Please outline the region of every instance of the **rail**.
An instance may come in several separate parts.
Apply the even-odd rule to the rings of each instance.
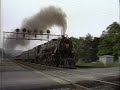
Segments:
[[[49,76],[55,77],[69,83],[70,84],[78,87],[81,88],[82,90],[85,89],[85,90],[91,90],[90,88],[87,88],[88,87],[83,86],[76,83],[68,79],[67,79],[63,77],[58,76],[54,74],[51,74],[51,73],[47,73],[43,71],[39,71],[47,75],[49,75]],[[33,67],[33,65],[27,64],[20,62],[17,61],[16,63],[19,65],[24,67],[28,69],[31,69],[31,70],[36,71],[36,69],[34,69],[35,67]],[[38,68],[38,66],[37,67]],[[37,70],[39,70],[37,69]],[[29,66],[29,67],[28,67]]]
[[[81,87],[87,90],[91,90],[89,87],[86,87],[86,86],[82,86],[83,85],[78,84],[68,79],[64,78],[64,77],[60,77],[50,73],[46,73],[46,72],[44,72],[44,70],[50,70],[51,69],[51,70],[57,70],[57,72],[59,72],[59,73],[69,74],[69,75],[78,75],[78,74],[69,73],[62,70],[66,70],[62,68],[58,68],[58,67],[46,66],[46,65],[38,65],[38,64],[30,63],[30,64],[28,63],[19,62],[19,63],[29,66],[29,67],[35,68],[39,70],[39,69],[42,69],[43,71],[42,72],[44,72],[45,74],[48,74],[54,77],[56,77],[58,78],[64,80],[76,86]],[[114,86],[120,87],[120,85],[119,84],[113,83],[112,82],[104,81],[93,77],[94,77],[89,75],[89,76],[84,76],[84,75],[81,75],[79,74],[79,76],[83,77],[88,79],[91,79],[97,83],[102,83],[103,84],[104,83],[105,84],[113,85]],[[18,62],[18,61],[17,61]]]

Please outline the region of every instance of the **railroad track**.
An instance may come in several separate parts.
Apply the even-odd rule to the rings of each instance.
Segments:
[[[103,80],[101,80],[96,78],[91,75],[87,76],[81,75],[80,74],[78,75],[85,78],[95,80],[93,81],[97,83],[101,84],[99,83],[107,84],[115,86],[120,87],[120,85],[115,83],[110,82]],[[47,67],[54,69],[60,70],[58,72],[67,74],[72,75],[77,75],[79,74],[76,74],[76,69],[75,71],[74,69],[75,72],[73,73],[68,72],[64,71],[60,71],[62,70],[66,70],[65,69],[57,68],[56,67],[46,66]],[[97,74],[101,74],[99,73],[89,72],[89,74],[94,74],[92,73]],[[103,74],[100,75],[104,75],[108,76],[109,75]],[[37,64],[32,64],[35,65]],[[71,69],[66,69],[69,70]],[[45,66],[44,64],[43,66]]]
[[[67,82],[69,85],[72,85],[78,88],[80,89],[78,90],[92,90],[92,89],[85,87],[74,82],[70,80],[66,79],[62,77],[60,77],[54,74],[50,73],[48,73],[44,72],[45,69],[46,71],[46,67],[44,70],[43,67],[42,65],[42,69],[40,67],[36,66],[34,68],[34,64],[30,64],[16,61],[18,62],[15,62],[19,65],[31,70],[35,71],[37,73],[44,75],[48,77],[52,77],[51,76],[59,79],[60,80]],[[43,70],[43,71],[38,71],[38,68],[42,70]],[[37,71],[36,69],[37,67]],[[28,66],[29,66],[29,67],[28,68]]]
[[[29,63],[18,62],[17,60],[17,64],[19,64],[23,66],[31,69],[35,71],[36,69],[39,70],[41,71],[39,72],[45,73],[43,74],[49,75],[53,77],[55,77],[64,81],[68,82],[68,83],[78,87],[82,89],[83,90],[83,89],[88,90],[92,90],[91,87],[95,87],[97,85],[110,85],[114,86],[118,88],[120,88],[120,85],[115,83],[110,82],[101,80],[89,75],[89,76],[80,75],[79,73],[79,77],[85,78],[89,80],[91,80],[95,83],[91,85],[90,85],[82,83],[77,83],[71,80],[61,76],[58,76],[60,73],[73,76],[78,75],[78,74],[67,72],[63,70],[68,70],[64,68],[51,67],[53,66],[40,65],[32,63],[29,64]],[[56,74],[51,73],[46,71],[46,70],[50,71],[51,70],[56,72]],[[27,67],[28,66],[30,67]]]

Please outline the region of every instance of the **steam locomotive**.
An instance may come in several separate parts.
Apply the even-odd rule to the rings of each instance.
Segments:
[[[26,62],[34,63],[39,64],[52,66],[57,67],[71,68],[75,68],[75,62],[73,50],[72,51],[73,45],[71,39],[66,36],[62,36],[62,37],[57,39],[53,39],[49,41],[48,42],[37,46],[30,50],[24,52],[20,55],[15,57],[16,60],[18,60]]]

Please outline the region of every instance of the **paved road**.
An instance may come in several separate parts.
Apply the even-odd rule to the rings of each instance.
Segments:
[[[51,75],[47,75],[44,73],[53,74],[59,76],[71,81],[76,82],[84,80],[88,80],[99,79],[110,76],[113,78],[120,75],[120,71],[119,67],[111,68],[92,68],[84,69],[86,68],[76,69],[65,69],[60,71],[54,70],[46,70],[42,71],[34,70],[23,67],[19,65],[14,62],[8,61],[4,61],[6,62],[2,62],[0,65],[1,79],[0,77],[1,85],[1,90],[43,90],[43,88],[47,88],[54,87],[58,85],[60,86],[65,84],[69,84],[69,83],[65,81],[55,77],[49,76]],[[46,90],[48,89],[44,89]]]

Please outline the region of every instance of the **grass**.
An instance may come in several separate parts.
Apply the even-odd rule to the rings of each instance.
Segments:
[[[76,65],[77,67],[90,68],[101,68],[114,67],[120,67],[120,63],[116,62],[110,64],[106,64],[106,65],[100,62],[96,62],[92,63],[77,63]]]
[[[106,67],[120,67],[120,62],[113,62],[115,63],[107,64]]]

